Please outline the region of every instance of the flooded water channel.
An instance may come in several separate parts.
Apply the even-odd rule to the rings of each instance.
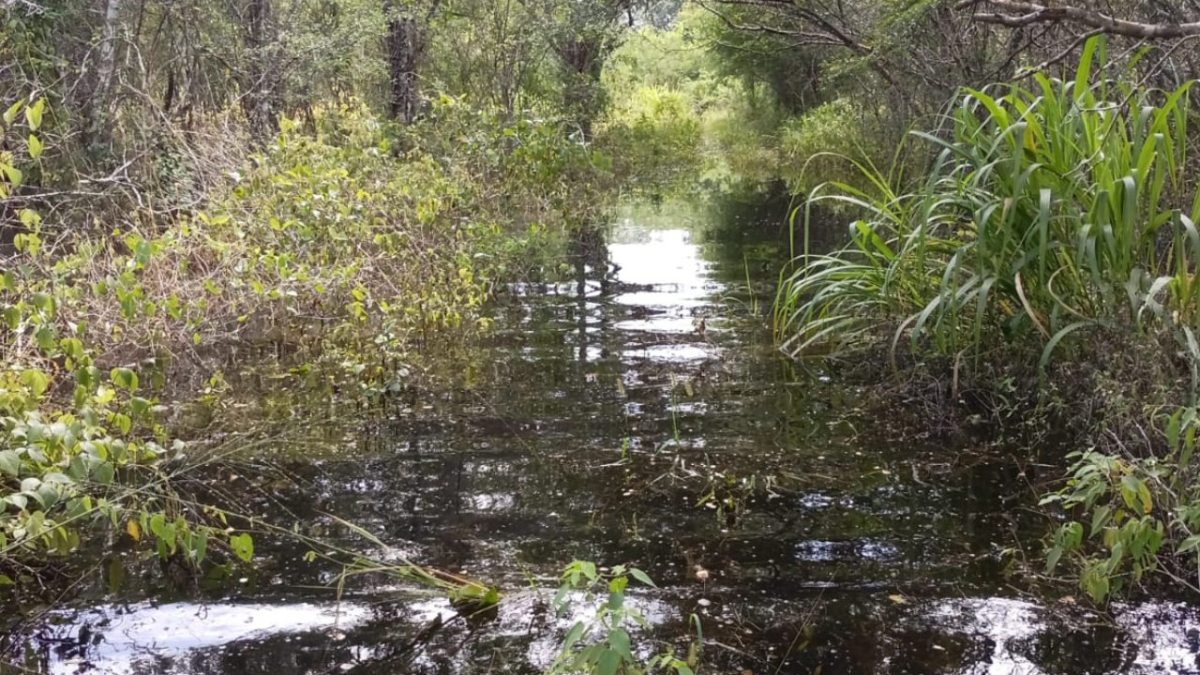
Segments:
[[[345,451],[287,464],[288,483],[261,500],[264,513],[287,514],[314,536],[339,531],[324,514],[337,514],[371,532],[391,548],[381,552],[341,531],[343,541],[375,556],[406,558],[501,586],[506,596],[497,613],[465,620],[438,594],[372,576],[332,591],[336,570],[303,561],[307,546],[262,542],[256,568],[230,590],[105,598],[51,611],[5,638],[13,673],[537,673],[553,659],[567,621],[545,608],[561,568],[574,559],[637,565],[657,581],[657,589],[635,587],[630,597],[652,624],[640,640],[647,650],[686,646],[698,616],[704,637],[702,673],[781,673],[1199,673],[1200,615],[1182,604],[1126,605],[1103,617],[1072,601],[1070,586],[1046,598],[1005,574],[1005,550],[1038,521],[1019,515],[1036,499],[1011,463],[984,460],[963,448],[889,438],[889,421],[859,415],[860,391],[821,372],[798,372],[772,348],[767,317],[776,254],[769,242],[720,242],[705,234],[712,224],[666,214],[620,218],[609,238],[610,269],[589,269],[571,284],[514,287],[494,305],[494,334],[464,365],[461,381],[448,392],[397,401],[355,428]]]

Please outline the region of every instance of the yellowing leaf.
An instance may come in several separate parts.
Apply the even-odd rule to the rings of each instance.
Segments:
[[[1143,481],[1139,481],[1138,488],[1138,496],[1141,503],[1143,514],[1150,514],[1153,509],[1153,499],[1147,484]]]
[[[30,158],[37,160],[43,152],[44,148],[43,144],[36,135],[30,134],[28,138],[28,151]]]
[[[26,120],[31,130],[35,131],[41,126],[45,104],[44,98],[40,98],[33,104],[25,109],[25,114]]]
[[[3,119],[6,126],[11,126],[19,113],[24,104],[23,100],[18,100],[9,107],[3,115]]]
[[[903,596],[899,594],[893,594],[888,596],[888,598],[892,603],[897,604],[907,604],[908,600]]]
[[[23,181],[23,172],[15,167],[7,165],[2,165],[0,167],[12,185],[17,186],[21,185]]]
[[[135,541],[140,541],[141,537],[141,531],[140,527],[136,521],[131,519],[127,522],[126,529],[126,533]]]

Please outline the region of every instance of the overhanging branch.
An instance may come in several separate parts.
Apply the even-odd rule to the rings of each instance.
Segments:
[[[1073,23],[1099,33],[1119,35],[1146,40],[1176,39],[1200,34],[1200,21],[1181,23],[1148,23],[1117,18],[1099,11],[1071,6],[1048,6],[1022,0],[962,0],[954,6],[958,10],[975,10],[973,18],[981,22],[1017,28],[1040,23],[1060,22]]]

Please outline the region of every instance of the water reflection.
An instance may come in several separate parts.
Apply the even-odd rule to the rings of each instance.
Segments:
[[[55,613],[45,627],[30,638],[30,645],[47,672],[65,674],[99,672],[115,675],[146,673],[191,673],[224,672],[223,662],[240,652],[242,647],[265,642],[300,645],[310,640],[315,631],[322,630],[328,637],[360,623],[370,614],[364,605],[349,603],[321,605],[309,603],[281,604],[243,603],[217,604],[175,603],[157,606],[146,603],[93,607],[84,611]],[[299,667],[303,660],[290,659],[276,664],[285,669],[288,663]]]
[[[280,543],[269,549],[251,584],[201,613],[194,605],[88,607],[8,636],[8,654],[26,665],[58,672],[223,673],[297,672],[412,673],[535,672],[551,658],[562,623],[544,610],[558,570],[575,557],[610,564],[633,561],[655,578],[661,589],[636,593],[661,641],[687,636],[689,615],[701,617],[709,644],[704,657],[714,673],[1029,673],[1194,672],[1198,618],[1188,606],[1142,605],[1123,608],[1112,621],[1068,603],[1034,601],[1013,591],[998,554],[1022,523],[1010,515],[1023,481],[1007,466],[978,461],[954,448],[887,442],[887,431],[855,417],[858,392],[818,374],[797,378],[772,349],[761,311],[766,298],[747,287],[770,291],[772,242],[753,241],[742,227],[734,244],[706,245],[696,230],[632,219],[618,225],[610,249],[614,278],[601,281],[596,270],[573,284],[515,286],[495,305],[495,337],[471,356],[456,387],[396,404],[361,423],[357,450],[290,464],[293,488],[280,488],[263,511],[285,513],[308,533],[361,548],[365,545],[322,515],[334,512],[373,532],[405,556],[517,590],[491,621],[466,621],[443,600],[366,582],[354,587],[339,610],[331,592],[317,588],[332,572],[299,562],[308,548]],[[697,563],[712,573],[703,585],[691,573]]]

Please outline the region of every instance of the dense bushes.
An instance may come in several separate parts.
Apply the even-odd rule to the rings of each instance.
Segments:
[[[641,185],[652,185],[664,190],[688,184],[698,176],[701,163],[698,153],[701,141],[700,121],[684,95],[678,91],[656,87],[639,87],[630,97],[620,99],[610,112],[600,131],[605,150],[611,155],[615,168],[621,175],[637,177]]]
[[[0,379],[0,424],[7,439],[0,453],[0,483],[6,508],[0,514],[0,564],[10,572],[77,549],[98,529],[138,541],[153,539],[158,555],[199,566],[217,541],[245,559],[253,549],[245,533],[231,532],[226,513],[178,491],[181,478],[213,456],[172,440],[162,421],[170,403],[193,398],[231,346],[273,344],[284,365],[326,369],[331,377],[378,389],[410,354],[418,337],[462,334],[478,325],[480,305],[501,281],[534,275],[558,260],[572,231],[585,224],[607,179],[596,157],[553,123],[519,120],[507,123],[444,98],[423,124],[394,128],[353,103],[317,108],[306,124],[284,119],[279,137],[196,212],[170,217],[139,209],[116,217],[110,228],[70,231],[48,215],[28,211],[6,263],[0,295],[6,331],[3,375]],[[21,171],[12,166],[5,174],[10,189]],[[36,162],[37,139],[26,154]]]
[[[663,192],[684,189],[700,184],[720,190],[753,191],[782,180],[794,193],[806,192],[819,182],[836,178],[852,182],[857,178],[853,165],[841,156],[863,160],[891,153],[875,117],[888,115],[886,109],[868,109],[848,97],[825,99],[817,91],[816,62],[801,66],[793,62],[812,54],[765,54],[754,37],[730,29],[721,19],[697,6],[685,5],[669,28],[642,27],[617,50],[607,64],[603,78],[611,103],[596,140],[612,155],[618,173],[638,176],[638,183]]]
[[[779,145],[781,155],[780,172],[794,193],[807,194],[821,183],[836,180],[863,188],[855,169],[855,162],[870,162],[867,145],[880,135],[872,133],[868,125],[866,112],[853,102],[843,97],[815,107],[802,115],[785,120],[780,126]]]

